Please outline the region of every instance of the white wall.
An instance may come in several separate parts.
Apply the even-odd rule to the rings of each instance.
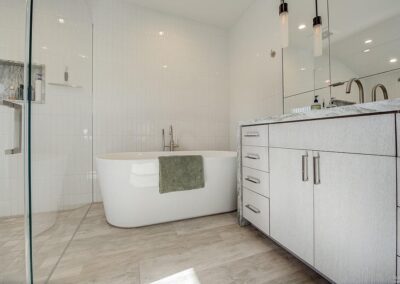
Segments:
[[[110,152],[139,151],[161,151],[161,128],[168,128],[172,123],[181,150],[229,150],[229,126],[228,35],[225,30],[188,20],[171,16],[137,6],[126,1],[96,0],[92,2],[94,20],[94,151],[95,155]],[[95,192],[95,201],[101,200],[98,188]],[[160,31],[164,32],[163,36],[158,35]]]
[[[242,120],[247,120],[271,115],[282,114],[283,109],[282,102],[282,78],[281,69],[282,63],[281,58],[279,17],[277,15],[279,1],[269,0],[256,0],[254,4],[249,8],[238,22],[230,31],[230,40],[229,44],[230,52],[230,149],[236,150],[236,133],[238,122]],[[270,50],[276,50],[276,55],[275,59],[270,57]]]
[[[74,208],[92,202],[92,184],[91,180],[92,166],[92,95],[91,53],[92,49],[92,21],[88,7],[84,0],[36,0],[34,5],[33,42],[33,62],[46,65],[46,91],[44,104],[32,104],[32,204],[34,213],[45,212]],[[20,215],[24,213],[23,155],[4,155],[4,150],[14,146],[14,131],[13,110],[0,105],[0,216]],[[0,46],[0,58],[24,62],[25,40],[25,0],[0,0],[0,36],[3,40]],[[82,85],[81,89],[75,89],[51,86],[47,83],[53,82],[58,83],[63,81],[63,74],[65,66],[69,67],[71,83]],[[57,20],[60,16],[65,19],[65,24],[59,24]]]
[[[24,204],[23,199],[24,195],[23,182],[23,170],[22,155],[5,155],[5,150],[14,147],[14,117],[13,110],[0,104],[0,217],[4,216],[17,215],[24,211]],[[2,39],[0,45],[0,59],[17,60],[23,59],[24,51],[24,37],[25,1],[21,0],[17,1],[13,0],[0,0],[0,38]]]
[[[46,92],[44,104],[33,104],[32,113],[32,144],[33,208],[35,212],[48,211],[55,211],[74,208],[92,202],[92,143],[91,139],[92,131],[92,22],[90,10],[85,0],[35,0],[34,5],[33,32],[33,62],[46,65]],[[81,88],[69,88],[50,85],[49,83],[63,83],[65,67],[68,67],[70,83]],[[57,18],[63,18],[66,23],[60,24]]]
[[[236,134],[238,121],[282,113],[281,51],[279,34],[278,1],[268,0],[257,0],[229,31],[135,6],[127,1],[95,0],[91,3],[94,26],[93,82],[94,94],[94,155],[108,152],[131,151],[161,151],[161,129],[173,124],[181,150],[207,149],[220,150],[236,149]],[[34,53],[36,62],[47,64],[47,82],[61,80],[64,66],[68,64],[73,82],[82,85],[83,89],[65,89],[47,86],[46,104],[34,106],[34,144],[37,155],[35,188],[40,189],[35,197],[35,204],[57,204],[56,208],[67,208],[72,205],[91,201],[91,99],[91,70],[90,19],[81,5],[72,5],[60,0],[47,3],[43,1],[36,1],[51,9],[37,18],[35,48]],[[66,25],[60,26],[56,21],[59,16],[66,17]],[[101,201],[98,188],[94,193],[96,201]],[[270,57],[271,50],[277,51],[274,59]],[[47,45],[46,51],[40,48]]]

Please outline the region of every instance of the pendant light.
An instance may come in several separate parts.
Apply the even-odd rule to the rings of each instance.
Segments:
[[[279,11],[281,30],[281,42],[282,48],[287,48],[289,45],[289,33],[288,14],[288,4],[283,0],[281,0],[281,3],[279,7]]]
[[[318,0],[315,0],[315,3],[316,15],[313,19],[313,28],[314,48],[314,56],[317,57],[322,56],[323,52],[322,33],[322,20],[321,16],[318,15]]]

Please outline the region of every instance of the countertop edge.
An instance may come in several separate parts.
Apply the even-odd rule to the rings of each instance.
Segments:
[[[282,123],[306,121],[330,119],[352,117],[360,116],[377,115],[391,113],[400,113],[400,99],[396,99],[392,100],[375,102],[355,105],[319,110],[301,113],[294,113],[275,116],[246,121],[239,121],[238,127],[258,125],[269,124],[277,124]]]

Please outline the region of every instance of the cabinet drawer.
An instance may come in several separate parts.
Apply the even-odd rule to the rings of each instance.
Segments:
[[[400,227],[400,207],[397,207],[397,255],[400,256]],[[398,272],[399,273],[400,273],[399,269]]]
[[[256,227],[262,231],[269,236],[269,199],[244,188],[243,190],[243,215],[245,219],[246,219]]]
[[[397,257],[397,278],[399,278],[400,274],[400,257]]]
[[[397,156],[400,157],[400,140],[399,142],[400,136],[400,114],[396,114],[396,124],[397,130],[396,128],[397,138]],[[399,272],[400,274],[400,271]]]
[[[277,124],[270,125],[269,132],[270,147],[301,149],[308,149],[326,151],[380,155],[395,156],[396,151],[395,126],[395,119],[394,114],[384,114],[382,115],[358,116],[353,117],[319,120]]]
[[[242,148],[242,162],[244,167],[246,167],[263,171],[268,172],[269,167],[268,164],[268,148],[266,147],[244,146]]]
[[[242,145],[249,146],[268,146],[268,125],[260,125],[258,126],[252,126],[242,127]]]
[[[243,176],[243,186],[246,188],[256,192],[257,193],[266,197],[269,197],[269,173],[257,170],[244,167],[243,168],[242,172]]]

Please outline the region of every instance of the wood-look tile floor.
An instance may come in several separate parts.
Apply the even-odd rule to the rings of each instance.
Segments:
[[[50,283],[187,283],[200,284],[219,283],[325,283],[325,280],[264,236],[251,226],[242,228],[237,225],[235,214],[231,213],[169,223],[133,229],[121,229],[110,226],[106,222],[102,204],[93,204],[50,279]]]
[[[68,244],[71,240],[82,219],[88,211],[90,205],[85,205],[75,209],[56,212],[44,213],[36,213],[32,215],[33,225],[33,241],[32,245],[33,249],[33,266],[35,283],[45,283]],[[21,284],[26,283],[25,278],[25,241],[24,216],[17,216],[15,217],[4,217],[0,218],[0,284]]]
[[[0,283],[23,283],[25,279],[25,248],[24,217],[2,217],[0,220]]]

